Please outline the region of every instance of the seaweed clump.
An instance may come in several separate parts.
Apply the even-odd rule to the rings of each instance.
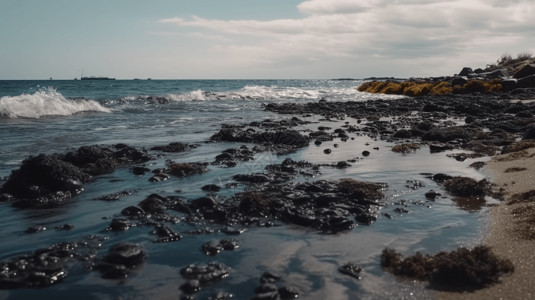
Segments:
[[[407,153],[415,151],[420,149],[420,145],[419,144],[411,143],[404,143],[406,144],[401,144],[393,146],[392,149],[393,152],[406,154]]]
[[[498,258],[488,246],[478,246],[470,250],[471,249],[462,248],[449,252],[440,252],[433,255],[425,255],[418,252],[414,255],[406,258],[392,249],[384,249],[381,256],[381,266],[386,270],[398,276],[404,276],[421,280],[428,280],[432,288],[439,289],[448,289],[471,290],[479,289],[499,282],[502,275],[514,272],[514,265],[508,260]]]

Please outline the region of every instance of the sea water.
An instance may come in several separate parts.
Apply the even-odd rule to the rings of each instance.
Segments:
[[[426,201],[424,193],[431,189],[442,190],[426,174],[444,173],[481,179],[485,176],[469,166],[474,160],[460,162],[446,156],[452,152],[432,153],[425,146],[416,152],[403,155],[390,151],[391,143],[362,136],[333,148],[340,141],[326,142],[319,147],[313,144],[288,155],[276,155],[268,152],[256,154],[254,161],[240,163],[234,168],[209,167],[209,172],[180,179],[174,178],[158,183],[148,182],[148,176],[136,176],[126,168],[121,168],[86,185],[84,191],[71,202],[59,208],[39,210],[19,210],[0,202],[0,260],[5,260],[64,241],[75,241],[87,235],[104,236],[102,247],[97,256],[103,257],[111,245],[124,241],[139,243],[149,255],[142,267],[122,281],[106,280],[80,266],[73,266],[63,283],[40,289],[0,290],[0,299],[34,299],[43,295],[56,299],[178,299],[182,294],[178,286],[185,282],[178,271],[184,266],[218,261],[231,268],[230,277],[201,289],[197,299],[207,299],[221,290],[232,294],[235,300],[252,298],[260,276],[267,271],[280,275],[285,285],[296,289],[304,299],[426,299],[430,294],[423,283],[399,280],[380,268],[380,253],[387,246],[408,255],[418,251],[428,253],[474,245],[480,235],[485,208],[477,210],[459,207],[448,197],[439,198],[434,202]],[[149,163],[151,169],[165,166],[166,159],[181,162],[211,162],[223,150],[242,145],[238,143],[206,143],[222,124],[241,124],[268,119],[279,120],[291,117],[262,110],[264,105],[270,103],[333,101],[367,101],[380,98],[395,101],[398,97],[357,92],[358,80],[170,80],[48,81],[0,81],[0,177],[6,179],[29,155],[63,153],[85,145],[122,143],[145,149],[174,142],[200,145],[190,151],[157,157]],[[234,251],[226,251],[214,257],[206,256],[199,247],[206,242],[228,238],[222,233],[187,235],[180,241],[165,244],[154,243],[150,228],[134,228],[122,233],[104,232],[112,217],[128,206],[136,204],[152,193],[181,196],[191,200],[206,195],[200,188],[207,184],[227,185],[235,174],[262,172],[267,165],[281,162],[286,158],[326,164],[355,159],[364,151],[370,151],[372,155],[358,160],[347,169],[323,168],[315,178],[299,178],[295,181],[348,178],[387,183],[386,200],[377,221],[369,226],[359,225],[350,231],[336,234],[324,234],[294,225],[277,224],[269,228],[253,228],[235,238],[241,247]],[[365,269],[360,280],[339,273],[337,268],[349,262],[355,263]],[[315,129],[319,126],[339,126],[315,116],[296,116],[314,123],[298,129]],[[112,202],[94,200],[100,197],[130,189],[133,194]],[[34,234],[23,233],[28,227],[42,225],[48,229]],[[178,233],[192,230],[191,225],[180,223],[172,226]],[[66,223],[74,225],[71,231],[58,231],[53,228]],[[221,196],[230,197],[239,190],[222,189]],[[407,205],[408,213],[395,213],[393,209]],[[326,147],[334,150],[330,155],[323,154]],[[356,125],[357,121],[347,117],[346,122]]]

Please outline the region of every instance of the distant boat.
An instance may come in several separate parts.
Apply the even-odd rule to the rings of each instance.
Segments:
[[[92,76],[90,77],[81,77],[81,80],[115,80],[115,78],[106,77],[96,76]]]

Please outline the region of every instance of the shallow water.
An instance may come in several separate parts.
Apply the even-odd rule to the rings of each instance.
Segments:
[[[480,236],[486,209],[468,210],[458,207],[448,196],[425,202],[424,193],[432,189],[446,194],[427,174],[445,173],[481,179],[485,176],[469,166],[474,160],[460,162],[446,156],[449,152],[431,154],[426,147],[406,155],[392,153],[391,144],[363,136],[353,136],[355,140],[326,142],[319,146],[311,145],[292,154],[279,156],[271,153],[258,153],[254,161],[240,163],[234,168],[209,167],[209,172],[180,179],[173,177],[165,182],[153,183],[148,181],[150,174],[135,176],[126,168],[121,168],[86,185],[83,193],[61,208],[34,211],[17,210],[6,204],[0,204],[0,233],[4,241],[0,246],[1,261],[62,241],[74,241],[90,234],[103,237],[100,256],[104,255],[112,244],[123,241],[140,243],[148,255],[147,261],[130,277],[120,282],[101,278],[99,273],[86,271],[83,265],[74,263],[65,282],[42,289],[0,290],[0,299],[34,299],[44,294],[54,299],[116,299],[176,299],[182,294],[178,287],[185,282],[178,271],[186,265],[218,261],[232,268],[229,278],[203,288],[197,295],[197,299],[206,299],[220,291],[231,293],[236,300],[252,298],[260,277],[266,270],[283,276],[281,284],[295,288],[304,299],[427,299],[430,293],[422,283],[398,280],[380,269],[380,253],[387,246],[407,254],[419,251],[427,253],[475,244]],[[355,92],[358,81],[327,81],[138,81],[84,82],[80,81],[0,82],[0,177],[6,177],[30,154],[64,152],[84,145],[121,143],[148,148],[176,141],[199,144],[198,148],[182,153],[166,154],[149,162],[149,169],[163,167],[166,160],[185,162],[211,162],[221,151],[242,145],[238,143],[206,143],[210,136],[218,131],[222,123],[238,124],[270,118],[279,120],[291,117],[263,111],[261,105],[269,102],[334,100],[343,101],[355,100],[366,101],[378,96]],[[193,199],[206,195],[200,188],[207,184],[227,185],[235,174],[261,172],[266,165],[282,162],[286,157],[318,163],[331,163],[356,159],[350,168],[342,169],[322,167],[316,177],[299,177],[296,182],[346,178],[387,183],[386,200],[377,221],[370,226],[360,225],[348,232],[330,235],[297,226],[279,223],[269,228],[253,228],[241,235],[231,237],[220,232],[198,235],[187,235],[177,243],[153,243],[152,227],[141,227],[118,233],[104,231],[112,217],[128,206],[136,204],[150,194],[175,195]],[[44,115],[31,117],[32,100],[37,101],[63,100],[77,104],[89,101],[98,108],[86,112],[81,105],[75,105],[54,116]],[[206,241],[235,238],[241,247],[234,251],[225,251],[214,257],[205,256],[199,249]],[[364,269],[361,281],[339,273],[338,267],[348,262],[355,262]],[[338,129],[339,123],[321,121],[315,116],[297,116],[314,123],[298,128],[303,130],[324,125]],[[94,199],[125,190],[134,190],[132,194],[112,203]],[[182,233],[195,229],[193,225],[181,222],[170,227]],[[218,194],[223,198],[240,191],[243,187],[224,188]],[[48,230],[33,234],[24,234],[27,227],[45,225]],[[23,100],[30,103],[17,111],[9,103]],[[71,231],[58,231],[53,228],[66,223],[75,225]],[[398,214],[393,209],[404,206],[410,213]],[[155,101],[149,97],[163,97],[166,101]],[[330,155],[323,154],[325,148],[333,149]],[[364,150],[372,152],[367,158],[361,154]],[[414,181],[424,186],[414,189]],[[346,119],[354,126],[357,120]],[[217,227],[207,223],[206,227]]]

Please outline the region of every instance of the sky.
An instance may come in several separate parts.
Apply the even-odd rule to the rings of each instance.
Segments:
[[[459,72],[465,66],[476,68],[495,63],[503,54],[535,53],[535,1],[531,0],[150,0],[45,0],[0,0],[0,79],[71,79],[82,76],[108,76],[120,79],[143,78],[164,79],[305,79],[360,78],[376,76],[417,77],[452,75]]]

